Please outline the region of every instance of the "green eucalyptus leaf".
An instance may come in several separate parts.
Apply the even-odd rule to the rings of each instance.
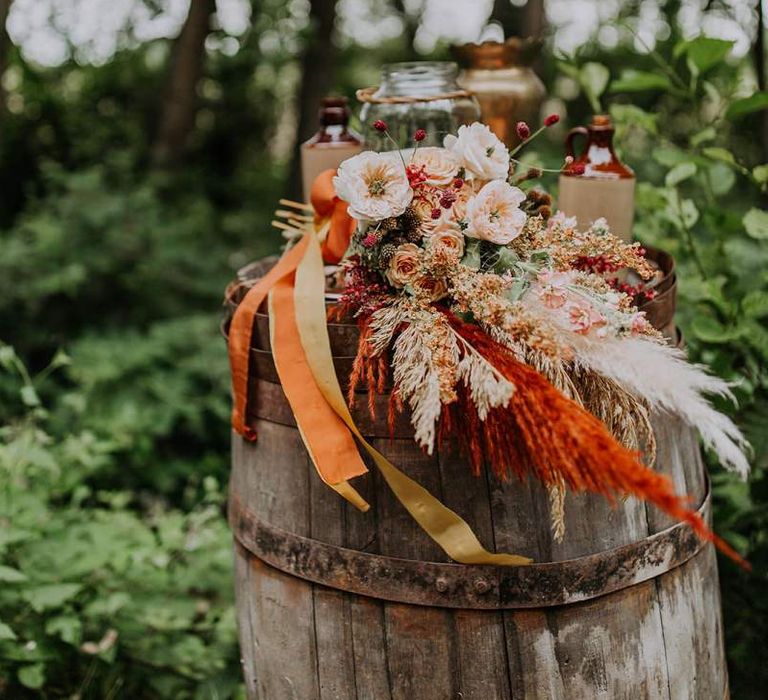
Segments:
[[[674,187],[680,183],[696,174],[697,168],[695,163],[688,161],[680,163],[672,168],[667,174],[665,178],[665,183],[667,187]]]
[[[481,262],[479,240],[471,240],[466,243],[464,255],[462,258],[462,264],[472,269],[479,269]]]
[[[504,295],[511,301],[516,303],[523,295],[528,287],[528,283],[527,280],[521,277],[516,279]]]
[[[748,97],[737,100],[731,103],[726,112],[727,119],[735,120],[763,110],[768,109],[768,91],[758,91]]]
[[[751,208],[743,217],[743,223],[748,235],[755,239],[762,240],[768,240],[768,212],[755,208]]]
[[[669,79],[666,75],[659,73],[654,73],[629,69],[623,71],[618,79],[613,81],[610,87],[610,92],[638,92],[650,90],[669,90],[672,86]]]

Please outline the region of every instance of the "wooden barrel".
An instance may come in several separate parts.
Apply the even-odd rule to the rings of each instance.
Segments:
[[[235,539],[236,593],[242,656],[248,696],[252,700],[562,700],[611,699],[718,700],[728,696],[715,551],[656,509],[631,498],[613,508],[598,496],[568,494],[565,506],[566,536],[559,544],[552,538],[547,492],[536,480],[500,482],[490,471],[476,478],[452,447],[428,457],[415,445],[407,415],[397,421],[392,439],[386,426],[386,396],[378,398],[378,419],[370,419],[364,395],[353,413],[363,433],[383,454],[461,515],[488,548],[527,555],[537,562],[525,567],[465,566],[451,563],[397,502],[374,467],[354,484],[373,507],[361,514],[320,481],[309,460],[271,360],[266,315],[257,318],[253,352],[249,422],[259,433],[255,444],[233,435],[229,517]],[[655,421],[659,470],[669,473],[680,492],[688,492],[708,518],[710,509],[708,483],[694,434],[668,417]],[[358,335],[354,326],[329,325],[339,377],[347,376]]]

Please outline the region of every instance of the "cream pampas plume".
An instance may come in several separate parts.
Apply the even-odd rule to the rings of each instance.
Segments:
[[[740,431],[730,419],[713,408],[705,395],[719,395],[733,400],[733,396],[726,382],[710,374],[701,366],[688,363],[682,351],[639,336],[610,339],[601,339],[599,343],[579,342],[575,355],[577,365],[597,372],[615,381],[632,394],[642,399],[653,409],[678,415],[698,431],[706,447],[715,451],[724,466],[745,478],[749,472],[749,466],[745,453],[751,449]]]

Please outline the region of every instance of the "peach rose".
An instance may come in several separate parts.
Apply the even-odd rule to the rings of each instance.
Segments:
[[[390,262],[389,266],[386,272],[387,279],[391,285],[397,288],[401,288],[413,280],[417,274],[420,266],[421,249],[413,243],[407,243],[398,247]]]
[[[412,164],[418,167],[424,166],[427,177],[426,184],[434,186],[443,186],[451,184],[456,176],[459,168],[458,162],[451,152],[443,148],[435,147],[422,147],[415,150],[412,159]]]
[[[441,219],[433,231],[429,234],[428,243],[431,246],[441,246],[453,252],[460,258],[464,252],[464,236],[457,224]]]

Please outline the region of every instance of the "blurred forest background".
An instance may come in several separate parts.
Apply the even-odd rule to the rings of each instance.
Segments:
[[[279,248],[281,238],[268,226],[276,199],[297,190],[296,148],[314,129],[319,97],[377,83],[381,64],[397,60],[449,57],[449,44],[475,40],[491,15],[511,35],[542,34],[548,43],[536,67],[550,92],[545,110],[565,117],[529,159],[558,165],[564,130],[608,109],[618,124],[623,155],[639,174],[637,236],[676,255],[681,273],[680,321],[691,354],[735,382],[741,408],[722,407],[734,414],[755,445],[753,478],[744,485],[713,465],[717,529],[752,560],[756,572],[748,577],[721,560],[726,640],[734,699],[762,698],[768,685],[768,389],[768,212],[768,130],[763,7],[760,0],[466,0],[0,0],[0,581],[0,698],[219,699],[243,697],[232,598],[230,537],[223,519],[229,438],[229,367],[219,326],[223,290],[239,266]]]

